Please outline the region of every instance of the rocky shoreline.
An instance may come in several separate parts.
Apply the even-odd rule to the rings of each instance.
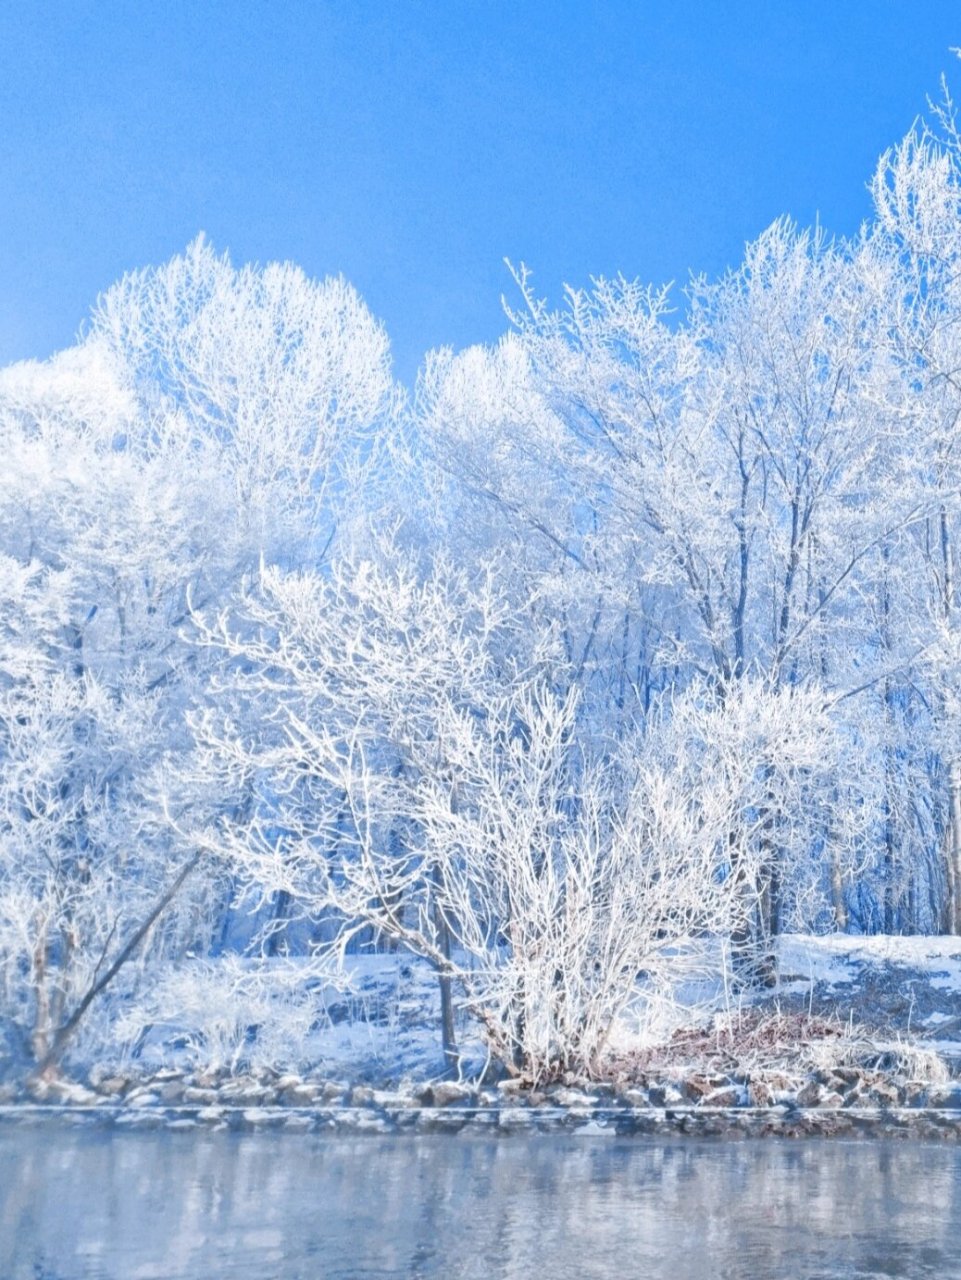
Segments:
[[[778,1081],[694,1076],[677,1081],[579,1087],[558,1084],[531,1090],[510,1079],[491,1089],[448,1080],[383,1088],[265,1072],[245,1077],[163,1070],[150,1077],[107,1076],[90,1086],[58,1081],[21,1092],[7,1086],[0,1094],[0,1123],[93,1125],[123,1130],[156,1129],[187,1132],[262,1131],[347,1135],[407,1133],[426,1134],[569,1134],[582,1136],[823,1137],[892,1136],[961,1140],[961,1082],[894,1081],[884,1075],[851,1069],[814,1074],[799,1087]]]

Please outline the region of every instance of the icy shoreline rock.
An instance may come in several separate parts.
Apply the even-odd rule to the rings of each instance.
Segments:
[[[93,1108],[66,1104],[23,1104],[0,1106],[0,1124],[106,1127],[197,1133],[223,1131],[385,1136],[398,1133],[524,1136],[566,1134],[587,1137],[657,1137],[684,1136],[739,1139],[761,1137],[897,1137],[961,1141],[961,1110],[929,1108],[856,1108],[723,1107],[633,1108],[604,1105],[591,1108],[530,1107],[513,1103],[504,1106],[420,1107],[386,1110],[374,1107],[295,1108],[285,1107],[216,1107]]]
[[[812,1073],[807,1079],[790,1081],[775,1074],[768,1080],[751,1080],[748,1074],[677,1077],[671,1080],[645,1078],[619,1084],[593,1083],[588,1087],[555,1084],[529,1090],[512,1080],[495,1089],[453,1081],[403,1082],[388,1088],[293,1076],[162,1073],[127,1078],[110,1076],[96,1089],[60,1082],[17,1093],[7,1090],[0,1102],[0,1123],[93,1125],[197,1133],[226,1131],[387,1135],[395,1133],[614,1136],[782,1137],[892,1135],[961,1140],[961,1082],[937,1084],[893,1078],[880,1072],[845,1068]]]

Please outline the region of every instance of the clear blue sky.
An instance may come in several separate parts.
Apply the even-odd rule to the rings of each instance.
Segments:
[[[743,244],[782,212],[848,234],[870,210],[865,185],[880,151],[905,133],[944,71],[959,67],[948,48],[961,43],[959,0],[530,0],[193,0],[8,0],[0,7],[0,362],[46,354],[69,343],[97,292],[130,267],[163,261],[201,230],[238,260],[294,259],[312,274],[345,273],[389,327],[399,375],[410,381],[424,349],[491,339],[503,330],[504,255],[529,263],[543,292],[556,297],[561,283],[619,271],[651,281],[685,280],[690,268],[716,273],[739,259]]]

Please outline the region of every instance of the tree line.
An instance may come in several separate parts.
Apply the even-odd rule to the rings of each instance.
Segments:
[[[639,1019],[693,950],[739,986],[773,980],[781,931],[961,933],[961,139],[948,90],[930,118],[882,157],[872,183],[874,215],[850,240],[776,221],[721,279],[694,278],[682,297],[620,277],[567,291],[559,309],[541,300],[525,267],[516,268],[508,332],[494,347],[430,352],[412,390],[394,383],[386,332],[344,280],[312,281],[291,264],[236,268],[201,238],[166,265],[129,274],[100,297],[75,347],[0,371],[0,1025],[9,1060],[38,1074],[101,1051],[159,973],[205,976],[212,958],[251,948],[269,956],[307,951],[327,962],[371,947],[414,953],[437,969],[443,1053],[457,1066],[456,1009],[467,1012],[504,1068],[532,1077],[598,1070],[616,1029]]]

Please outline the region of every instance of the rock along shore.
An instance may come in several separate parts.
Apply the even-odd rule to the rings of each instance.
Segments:
[[[774,1092],[767,1083],[761,1106],[750,1083],[696,1078],[682,1083],[627,1087],[600,1085],[587,1089],[554,1085],[541,1090],[522,1090],[510,1082],[488,1089],[447,1081],[385,1089],[289,1076],[216,1077],[163,1071],[145,1078],[106,1077],[94,1088],[60,1081],[20,1095],[8,1088],[0,1097],[0,1124],[30,1125],[57,1123],[111,1127],[120,1130],[283,1132],[342,1135],[387,1134],[569,1134],[588,1137],[686,1135],[715,1138],[896,1136],[961,1140],[961,1083],[897,1082],[860,1072],[847,1072],[849,1078],[809,1079],[799,1088]]]

